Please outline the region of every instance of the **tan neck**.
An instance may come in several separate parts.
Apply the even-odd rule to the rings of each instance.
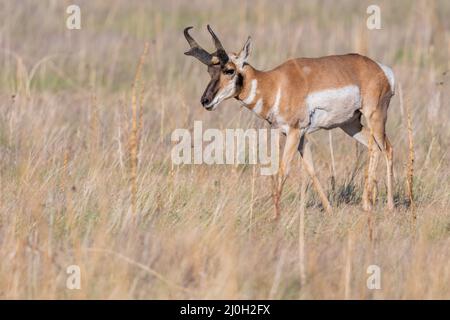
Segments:
[[[245,103],[244,100],[246,100],[251,95],[252,87],[252,80],[254,80],[258,81],[258,75],[259,71],[254,68],[250,65],[246,64],[248,65],[245,65],[241,73],[243,77],[243,79],[242,88],[237,97],[238,99],[239,100]]]
[[[262,118],[268,120],[267,118],[270,112],[270,109],[274,101],[274,97],[272,97],[271,92],[267,90],[269,86],[268,79],[268,73],[261,71],[255,69],[249,65],[245,65],[243,72],[243,87],[237,98],[249,109]]]
[[[243,77],[243,86],[240,92],[236,98],[241,101],[244,105],[251,109],[255,105],[258,100],[258,96],[260,96],[260,90],[258,90],[258,86],[261,82],[261,78],[260,76],[262,72],[257,70],[248,64],[244,66],[242,73]]]

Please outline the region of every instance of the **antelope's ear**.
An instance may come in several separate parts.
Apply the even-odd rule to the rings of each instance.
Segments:
[[[236,58],[236,64],[239,69],[241,69],[247,61],[251,51],[251,37],[249,36],[241,51],[239,53]]]

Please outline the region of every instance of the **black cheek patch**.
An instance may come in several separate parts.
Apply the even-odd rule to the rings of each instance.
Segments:
[[[243,78],[242,74],[238,73],[236,81],[236,85],[239,89],[240,88],[243,86]]]
[[[234,97],[239,100],[238,97],[238,96],[243,85],[243,75],[240,73],[238,73],[235,82],[236,88],[235,92],[235,96]]]

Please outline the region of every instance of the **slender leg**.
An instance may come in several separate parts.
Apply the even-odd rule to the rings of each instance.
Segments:
[[[376,201],[378,191],[377,186],[376,175],[376,171],[378,163],[379,156],[379,152],[373,137],[369,137],[369,143],[368,147],[369,153],[369,161],[367,171],[366,181],[363,193],[363,207],[365,211],[369,211],[372,209],[372,205],[374,205]]]
[[[275,212],[275,218],[278,218],[280,214],[281,199],[281,195],[284,183],[287,177],[290,168],[290,164],[296,152],[299,143],[300,137],[300,130],[291,128],[288,133],[284,148],[279,171],[277,175],[277,182],[275,188],[274,198]]]
[[[343,131],[365,146],[369,149],[368,167],[367,176],[367,183],[365,183],[364,188],[362,199],[363,205],[363,209],[366,211],[370,211],[373,203],[375,202],[377,193],[375,175],[378,162],[379,151],[377,147],[377,143],[374,138],[371,141],[371,134],[369,129],[363,126],[360,122],[360,116],[354,121],[346,124],[340,127]]]
[[[393,149],[391,144],[386,135],[385,138],[386,150],[385,154],[386,158],[387,174],[387,202],[388,208],[390,211],[394,210],[393,192],[392,188],[393,174]]]
[[[371,174],[372,170],[371,169],[373,165],[373,144],[369,137],[368,152],[368,164],[366,169],[365,174],[364,188],[362,198],[362,203],[364,211],[371,211],[372,207],[371,200],[370,202],[371,178]]]
[[[373,134],[379,148],[382,152],[385,157],[386,165],[387,177],[386,181],[387,187],[387,206],[389,211],[392,211],[394,208],[393,193],[392,187],[393,175],[393,149],[391,144],[385,133],[385,123],[386,119],[381,112],[377,112],[371,121],[371,125],[373,128]]]
[[[364,189],[363,198],[363,206],[367,209],[369,205],[369,200],[371,186],[375,184],[375,174],[378,156],[378,151],[381,151],[385,156],[387,172],[387,206],[391,212],[394,208],[393,193],[392,189],[393,173],[393,148],[385,133],[385,127],[387,115],[387,110],[390,99],[384,99],[378,101],[376,109],[371,112],[367,112],[364,114],[368,124],[372,131],[374,142],[373,140],[374,150],[374,158],[370,157],[369,160],[369,190]],[[358,117],[358,119],[341,127],[346,133],[368,147],[371,133],[368,129],[362,126]]]
[[[370,193],[371,199],[371,203],[374,205],[376,202],[377,197],[378,193],[377,181],[376,176],[376,172],[378,165],[379,155],[379,151],[378,149],[375,145],[372,149],[372,155],[373,159],[371,165],[369,169],[370,175],[369,173],[370,181],[370,189],[371,195]]]
[[[305,169],[309,175],[312,181],[313,185],[321,200],[323,206],[327,213],[332,214],[332,208],[324,191],[315,173],[313,162],[312,155],[309,144],[305,137],[306,136],[302,136],[300,140],[300,144],[298,146],[298,150],[300,153],[301,158]]]

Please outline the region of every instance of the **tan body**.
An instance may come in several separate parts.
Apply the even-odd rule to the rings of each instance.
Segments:
[[[368,147],[371,130],[379,149],[386,154],[388,177],[388,208],[393,209],[392,188],[392,148],[385,134],[385,126],[389,101],[394,92],[393,76],[384,70],[381,65],[366,57],[355,54],[316,58],[302,58],[290,60],[272,70],[265,72],[259,71],[248,65],[243,66],[244,85],[237,98],[261,117],[271,123],[273,127],[281,129],[287,136],[286,144],[281,165],[281,177],[286,176],[293,156],[297,148],[302,154],[305,146],[304,134],[321,129],[342,128],[345,132]],[[325,207],[330,208],[328,201],[315,176],[311,157],[308,153],[306,166],[312,176]],[[364,208],[370,209],[369,193],[365,189],[364,198]],[[370,180],[373,180],[376,158],[371,160]],[[365,116],[369,128],[364,128],[360,121],[361,114]],[[319,113],[321,119],[316,120]]]
[[[291,128],[306,128],[308,124],[307,96],[311,93],[331,89],[337,89],[353,85],[359,88],[361,99],[360,111],[366,116],[380,112],[386,117],[387,108],[379,111],[379,98],[389,99],[392,95],[393,91],[385,74],[377,63],[366,57],[355,54],[336,56],[330,56],[319,58],[302,58],[290,60],[270,71],[259,71],[247,64],[243,69],[244,79],[244,86],[237,98],[242,101],[251,94],[252,79],[257,81],[256,95],[249,104],[244,104],[253,111],[260,98],[263,104],[261,110],[257,114],[277,127],[285,123]],[[278,123],[272,109],[276,101],[277,90],[280,90],[280,98],[278,116],[283,119],[283,123]],[[332,128],[339,125],[336,123]]]

